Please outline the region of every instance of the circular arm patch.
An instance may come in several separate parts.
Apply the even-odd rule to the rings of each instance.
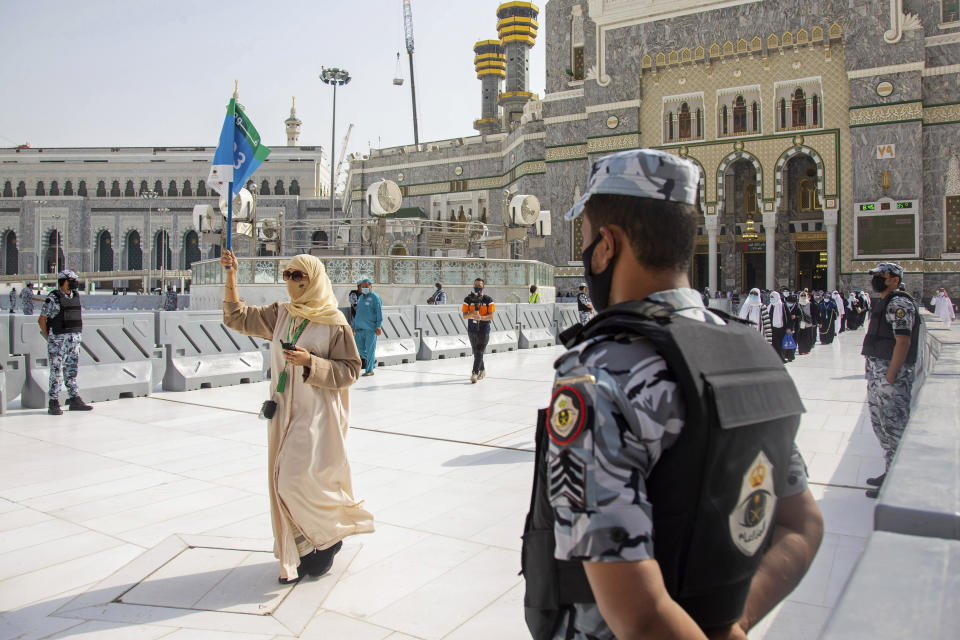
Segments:
[[[547,422],[549,435],[556,444],[561,446],[569,444],[574,441],[581,431],[586,420],[586,409],[582,395],[574,387],[564,386],[556,390],[551,401]]]

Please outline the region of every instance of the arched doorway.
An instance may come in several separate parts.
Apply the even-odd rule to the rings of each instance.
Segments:
[[[97,271],[114,271],[114,252],[112,244],[112,236],[107,230],[99,232],[96,243],[96,250],[95,263]]]
[[[745,292],[754,287],[764,288],[766,284],[766,250],[760,236],[763,232],[759,211],[757,187],[761,178],[757,166],[749,157],[740,157],[725,168],[723,175],[723,218],[719,221],[734,238],[724,251],[723,270],[727,279],[735,277],[737,284],[731,287]]]
[[[408,256],[409,253],[406,247],[401,243],[396,243],[390,250],[389,255],[398,256]]]
[[[6,275],[13,275],[18,273],[19,254],[18,250],[16,232],[9,230],[4,234],[3,241],[3,250],[4,268],[3,273]]]
[[[127,233],[126,242],[126,266],[127,270],[135,271],[143,269],[141,238],[138,231],[134,230]]]
[[[162,229],[155,234],[153,249],[153,268],[158,269],[170,269],[172,264],[172,253],[170,245],[170,240],[169,233]]]
[[[47,248],[44,257],[44,273],[58,273],[64,269],[65,262],[63,248],[63,241],[62,236],[58,230],[52,230],[47,237]]]
[[[184,269],[187,270],[191,269],[192,264],[201,260],[201,254],[199,246],[198,234],[193,230],[188,230],[184,237]]]

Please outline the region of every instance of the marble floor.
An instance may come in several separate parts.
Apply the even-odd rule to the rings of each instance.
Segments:
[[[522,616],[523,581],[518,575],[521,530],[529,499],[535,410],[549,401],[553,360],[562,350],[549,348],[488,356],[488,378],[471,386],[468,359],[444,360],[384,368],[358,382],[351,392],[352,422],[349,445],[356,490],[377,519],[377,533],[348,539],[330,575],[289,587],[278,586],[267,507],[265,428],[256,416],[268,383],[99,403],[91,413],[50,417],[43,411],[13,408],[0,424],[0,638],[258,639],[295,637],[322,639],[528,639]],[[799,588],[751,634],[751,638],[815,639],[860,554],[872,525],[872,502],[863,495],[864,479],[881,471],[880,452],[866,416],[860,332],[847,333],[788,366],[807,407],[797,441],[809,465],[813,490],[825,516],[827,534],[814,564]]]

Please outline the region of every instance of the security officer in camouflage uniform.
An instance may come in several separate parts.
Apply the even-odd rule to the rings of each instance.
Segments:
[[[32,283],[28,282],[22,290],[20,294],[21,304],[22,311],[24,315],[33,315],[34,307],[34,293],[32,287]]]
[[[867,382],[867,396],[872,426],[884,452],[886,469],[883,474],[865,481],[874,488],[865,491],[869,498],[877,498],[909,418],[919,339],[920,318],[916,304],[906,292],[901,290],[903,270],[899,264],[884,262],[870,271],[874,291],[880,294],[881,300],[872,305],[870,312],[870,322],[861,352],[865,357],[865,375]]]
[[[792,442],[803,405],[781,362],[756,333],[733,318],[706,310],[698,292],[689,288],[687,272],[695,240],[699,170],[694,164],[663,152],[643,149],[618,153],[595,161],[585,193],[566,216],[567,221],[583,215],[584,267],[596,318],[561,335],[570,350],[557,360],[554,393],[538,427],[537,464],[533,502],[524,533],[525,616],[534,639],[610,640],[629,637],[740,638],[799,582],[813,558],[822,536],[822,517],[808,489],[804,463]],[[768,399],[790,396],[794,405],[775,416],[773,406],[754,408],[753,422],[785,420],[789,425],[772,435],[761,426],[737,428],[725,423],[722,432],[742,432],[753,447],[747,454],[731,449],[716,451],[713,476],[690,461],[691,444],[705,441],[706,390],[695,391],[693,375],[680,376],[676,351],[690,354],[699,350],[720,353],[720,372],[753,354],[765,363],[762,379],[778,380]],[[701,519],[714,525],[698,532],[698,544],[677,542],[690,533],[664,519],[702,518],[705,494],[719,472],[724,490],[709,504],[724,504],[727,510]],[[714,339],[659,342],[625,328],[632,318],[657,319],[644,325],[683,325],[695,337],[711,332]],[[739,388],[724,390],[757,406],[761,392],[755,375]],[[537,530],[546,500],[553,519],[552,530]],[[555,541],[546,561],[536,540],[551,534]],[[751,563],[745,575],[732,568]],[[691,565],[701,574],[683,573]],[[751,441],[756,433],[768,440]]]
[[[178,306],[177,294],[172,285],[168,285],[165,297],[163,309],[165,311],[176,311]]]
[[[90,411],[92,407],[84,403],[80,396],[77,382],[79,351],[81,342],[82,322],[82,313],[79,295],[78,275],[69,269],[58,273],[58,288],[52,291],[45,301],[40,314],[39,325],[48,345],[49,379],[48,393],[49,397],[48,413],[52,415],[63,415],[59,400],[62,374],[69,396],[67,403],[71,411]]]

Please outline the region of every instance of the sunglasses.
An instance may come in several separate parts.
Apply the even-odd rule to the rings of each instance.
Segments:
[[[308,279],[307,274],[301,271],[297,270],[285,270],[282,274],[283,280],[287,281],[291,280],[295,282],[300,282],[304,280]]]

